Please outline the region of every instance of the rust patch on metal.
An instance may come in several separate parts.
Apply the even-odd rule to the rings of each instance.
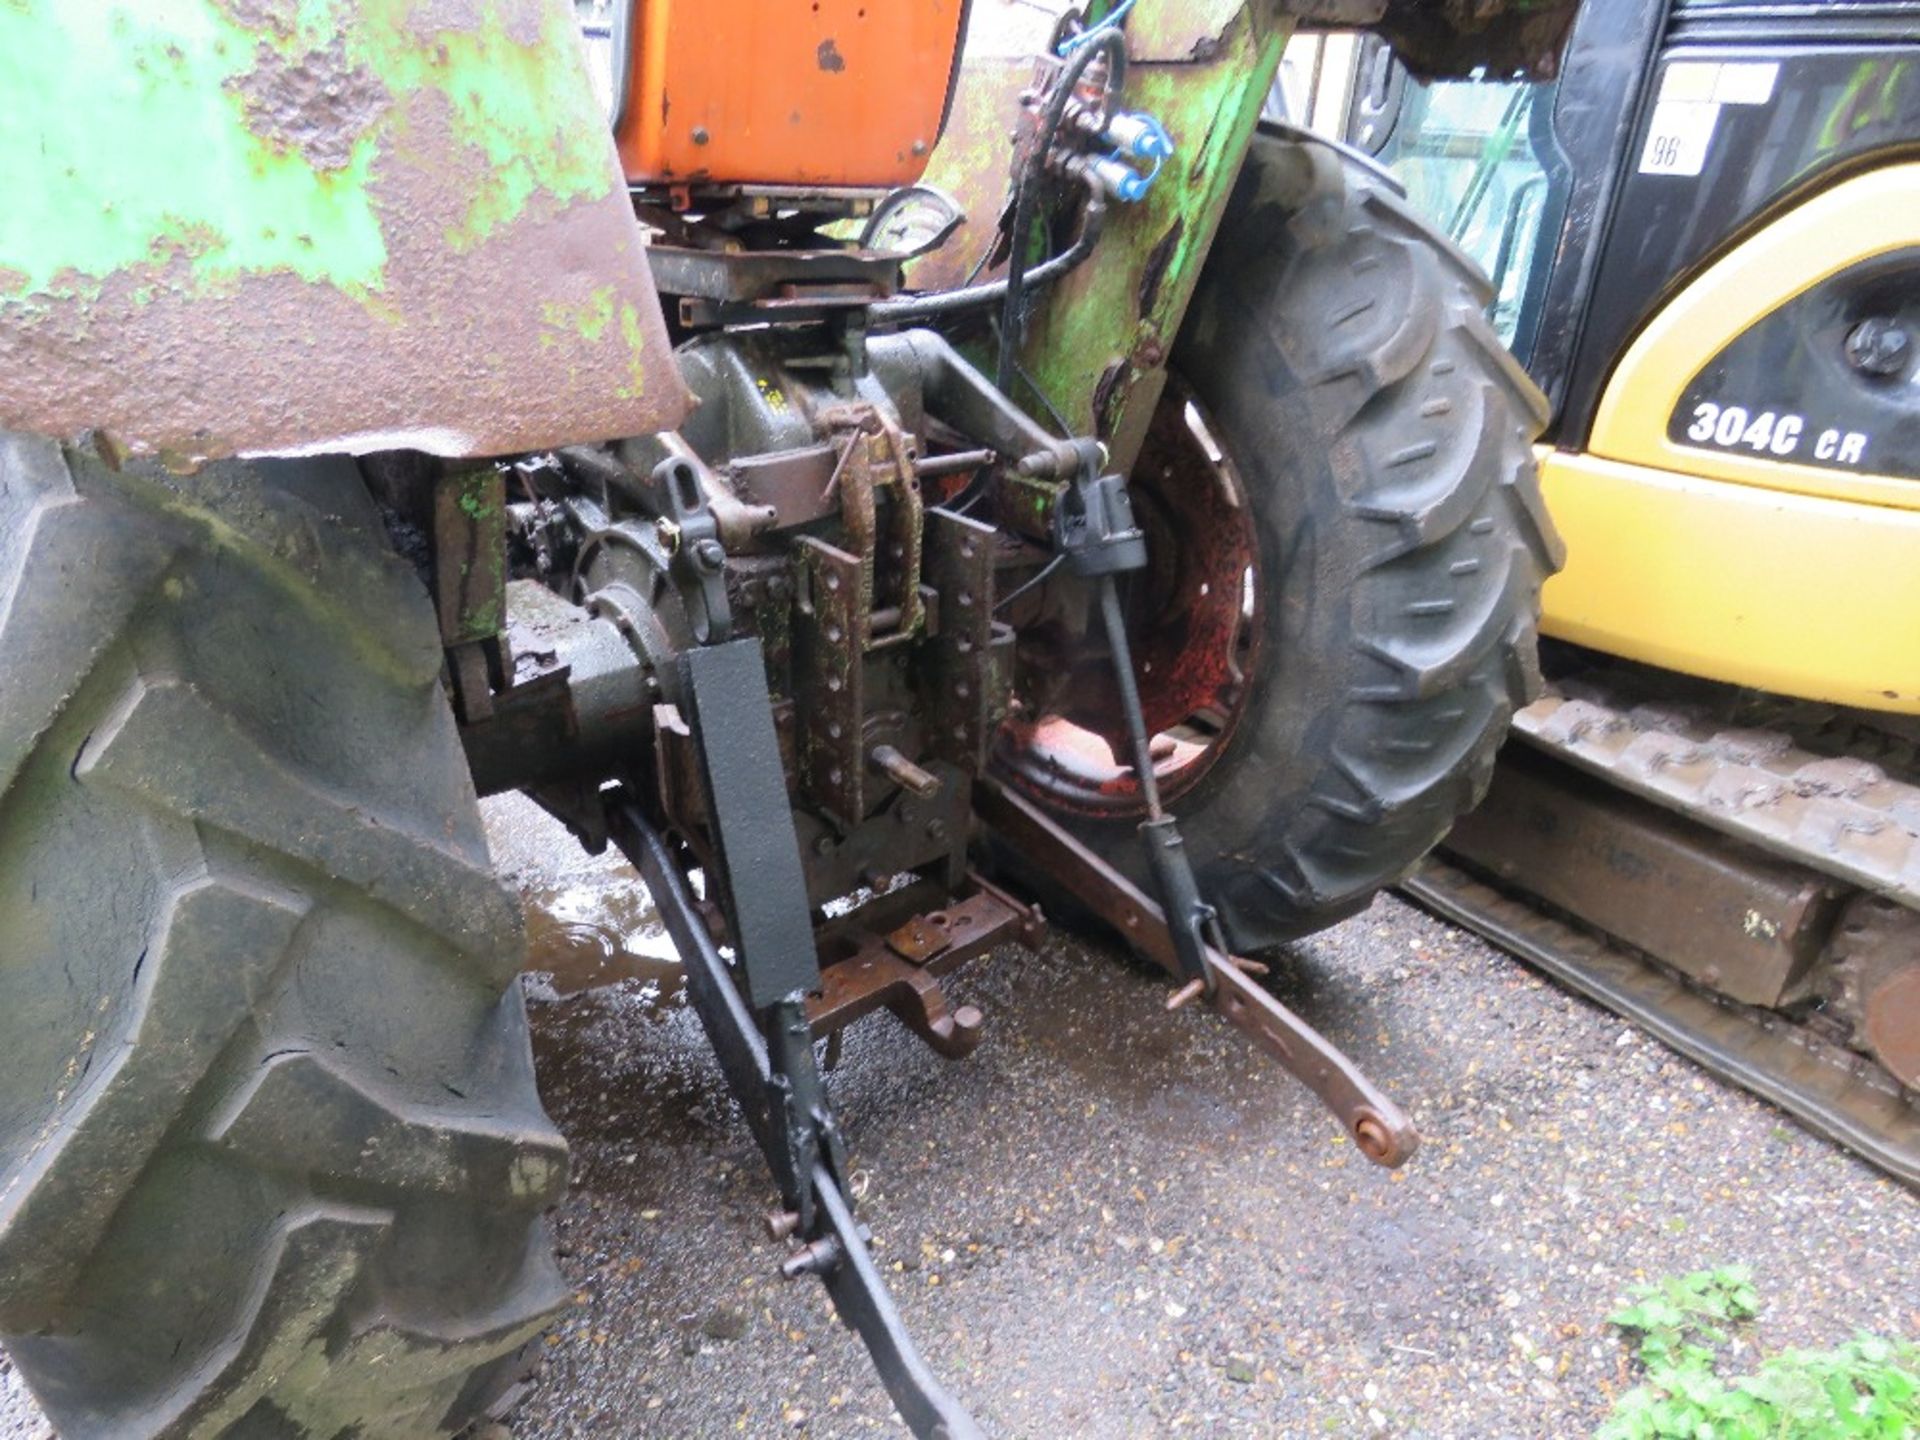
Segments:
[[[1110,435],[1112,430],[1112,409],[1124,393],[1124,384],[1129,368],[1125,359],[1113,359],[1103,370],[1093,390],[1091,408],[1096,418],[1096,430],[1103,436]]]
[[[973,1005],[951,1006],[939,978],[1009,942],[1035,948],[1044,939],[1045,921],[1037,907],[1024,906],[977,876],[969,873],[966,894],[949,899],[941,909],[914,915],[891,933],[881,933],[898,916],[893,897],[884,897],[823,928],[818,940],[822,954],[844,954],[822,970],[820,993],[808,1001],[807,1014],[816,1040],[884,1006],[942,1055],[960,1059],[977,1046],[984,1018]],[[912,901],[924,889],[895,892]]]
[[[343,35],[335,34],[328,45],[291,59],[265,39],[257,45],[254,68],[228,82],[228,88],[241,99],[249,130],[279,151],[298,150],[317,171],[342,170],[351,162],[356,146],[392,102],[390,94],[369,68],[348,61]]]
[[[1873,1054],[1903,1086],[1920,1093],[1920,913],[1881,896],[1862,894],[1850,900],[1836,927],[1829,953],[1833,963],[1824,988],[1824,1011],[1850,1027],[1853,1047]]]
[[[541,16],[538,6],[512,5],[504,7],[504,14],[497,13],[502,7],[490,5],[484,0],[415,0],[406,17],[406,26],[413,33],[430,42],[444,33],[477,31],[491,18],[498,18],[509,38],[520,45],[533,46],[541,42]]]
[[[259,33],[268,33],[289,38],[295,31],[300,5],[299,0],[215,0],[220,9],[241,27]]]
[[[1910,962],[1906,967],[1883,982],[1868,999],[1866,1037],[1874,1053],[1903,1084],[1910,1088],[1920,1088],[1920,962]]]
[[[1220,49],[1220,40],[1237,15],[1246,7],[1246,0],[1183,0],[1184,3],[1146,6],[1130,18],[1127,29],[1129,58],[1141,62],[1203,62],[1214,57]]]
[[[1190,393],[1176,375],[1163,392],[1132,474],[1134,517],[1147,536],[1148,566],[1132,578],[1125,604],[1128,634],[1161,797],[1169,802],[1200,783],[1237,734],[1251,699],[1251,677],[1260,672],[1262,615],[1268,601],[1261,575],[1257,538],[1243,488],[1228,462],[1216,462],[1187,420]],[[1145,813],[1138,780],[1130,764],[1115,759],[1128,751],[1112,664],[1103,650],[1084,654],[1039,703],[1001,733],[996,756],[1020,785],[1058,810],[1114,818]],[[1251,576],[1252,608],[1245,606]]]
[[[484,150],[457,141],[448,97],[425,89],[392,103],[381,128],[403,128],[410,143],[381,149],[369,188],[387,251],[381,286],[368,296],[283,271],[248,273],[212,290],[194,276],[192,236],[178,237],[151,262],[113,272],[92,293],[79,284],[9,300],[0,329],[0,368],[13,375],[0,425],[59,436],[105,430],[129,451],[189,463],[235,454],[349,452],[410,448],[450,457],[491,456],[675,428],[689,409],[648,270],[644,243],[608,149],[606,191],[563,201],[539,191],[517,213],[480,233],[460,236],[478,196],[500,180]],[[330,157],[333,138],[309,134],[300,138]]]
[[[903,958],[917,964],[924,963],[935,955],[948,948],[951,942],[945,926],[948,918],[942,911],[929,916],[916,916],[886,936],[887,946]]]

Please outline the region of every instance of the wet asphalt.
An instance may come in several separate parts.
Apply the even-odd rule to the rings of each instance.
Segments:
[[[1166,982],[1106,944],[1060,935],[1036,955],[1008,948],[962,974],[953,993],[986,1013],[986,1040],[967,1061],[944,1061],[884,1014],[851,1029],[831,1081],[879,1261],[926,1356],[991,1435],[1007,1437],[1257,1436],[1552,1437],[1588,1434],[1633,1374],[1605,1316],[1630,1282],[1736,1261],[1752,1266],[1765,1308],[1746,1345],[1833,1344],[1861,1329],[1920,1336],[1920,1198],[1463,932],[1388,896],[1363,915],[1281,953],[1271,985],[1410,1109],[1426,1142],[1404,1171],[1385,1173],[1360,1156],[1303,1089],[1200,1008],[1165,1013]],[[549,1339],[539,1377],[510,1420],[515,1439],[905,1434],[817,1282],[785,1282],[761,1219],[775,1197],[691,1015],[679,1001],[643,891],[612,860],[581,857],[523,801],[489,802],[496,859],[529,899],[535,1051],[549,1108],[574,1145],[573,1190],[553,1221],[577,1305]],[[0,1372],[0,1436],[44,1434],[11,1372]]]

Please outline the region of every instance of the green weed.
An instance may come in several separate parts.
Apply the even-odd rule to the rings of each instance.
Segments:
[[[1920,1435],[1920,1345],[1863,1334],[1828,1351],[1791,1350],[1766,1358],[1752,1374],[1725,1378],[1718,1369],[1730,1329],[1756,1316],[1760,1302],[1747,1268],[1737,1265],[1633,1287],[1627,1305],[1608,1318],[1631,1337],[1646,1380],[1621,1397],[1596,1434],[1596,1440],[1912,1440]]]

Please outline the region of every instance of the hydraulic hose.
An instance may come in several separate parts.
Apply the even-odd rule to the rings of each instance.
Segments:
[[[1026,285],[1027,251],[1033,219],[1034,192],[1070,102],[1082,77],[1096,59],[1104,57],[1108,60],[1107,94],[1117,96],[1124,81],[1127,56],[1124,32],[1116,27],[1104,27],[1081,38],[1055,81],[1027,166],[1016,187],[1006,287],[1002,298],[1001,325],[995,383],[1003,392],[1011,388],[1022,327],[1022,304]]]
[[[957,289],[877,300],[868,307],[870,316],[876,324],[920,324],[1000,303],[1009,291],[1009,279],[1002,279]],[[1068,248],[1025,273],[1023,287],[1029,290],[1051,283],[1078,266],[1091,253],[1102,231],[1107,205],[1097,188],[1089,184],[1079,233]]]
[[[1027,290],[1056,280],[1086,259],[1100,236],[1107,206],[1098,184],[1081,175],[1086,195],[1079,234],[1067,249],[1029,270],[1026,251],[1036,184],[1076,86],[1095,59],[1105,57],[1109,65],[1107,91],[1117,93],[1124,79],[1126,63],[1125,35],[1115,26],[1086,33],[1065,60],[1053,86],[1026,169],[1017,182],[1007,276],[998,280],[951,290],[878,301],[868,308],[874,323],[917,324],[996,304],[1002,307],[1001,339],[995,381],[1004,392],[1013,380],[1012,363],[1017,352],[1020,311]]]

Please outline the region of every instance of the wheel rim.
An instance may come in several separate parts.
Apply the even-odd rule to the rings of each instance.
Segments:
[[[1136,517],[1148,540],[1148,567],[1122,581],[1129,639],[1152,746],[1156,779],[1163,801],[1173,801],[1199,783],[1226,750],[1248,706],[1258,665],[1264,595],[1254,518],[1239,470],[1189,387],[1171,375],[1129,483]],[[1024,788],[1061,809],[1118,820],[1145,814],[1144,797],[1128,756],[1123,720],[1105,646],[1089,643],[1072,662],[1070,676],[1035,714],[1015,716],[1003,729],[997,748],[1000,764]]]

